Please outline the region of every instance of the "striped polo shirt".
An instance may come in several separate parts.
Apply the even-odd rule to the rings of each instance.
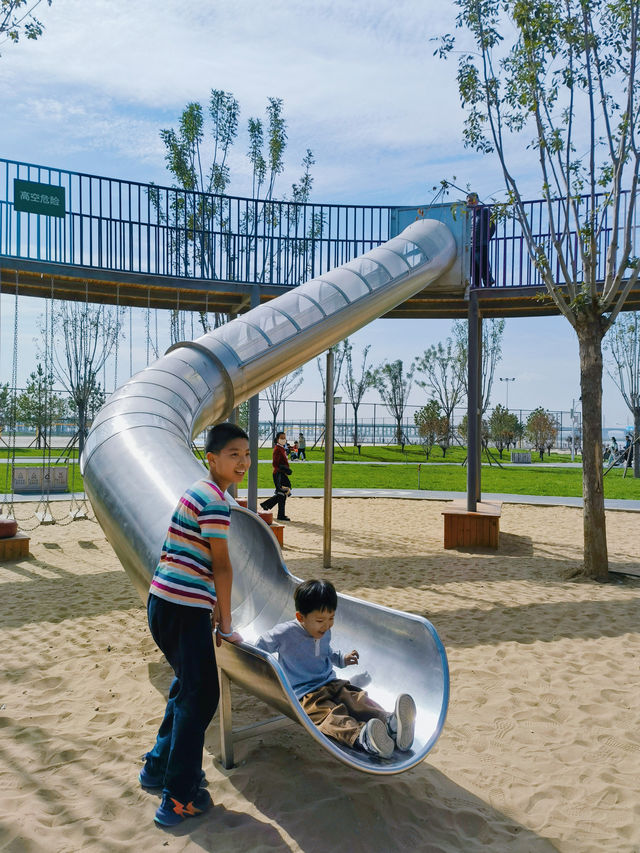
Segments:
[[[230,507],[222,491],[210,479],[202,479],[193,484],[182,496],[173,513],[159,562],[150,585],[150,593],[160,598],[177,604],[213,610],[216,600],[209,540],[213,538],[227,538],[230,519]]]

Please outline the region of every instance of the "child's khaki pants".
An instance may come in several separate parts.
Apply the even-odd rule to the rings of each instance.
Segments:
[[[302,707],[320,731],[338,741],[353,746],[365,722],[373,718],[378,718],[386,723],[390,714],[370,698],[365,691],[354,686],[349,681],[336,679],[305,695],[300,700]]]

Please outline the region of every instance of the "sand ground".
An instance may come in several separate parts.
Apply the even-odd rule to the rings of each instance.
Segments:
[[[639,853],[640,841],[640,579],[616,574],[609,585],[571,579],[581,560],[582,519],[579,509],[504,505],[499,551],[442,550],[442,502],[346,499],[334,501],[333,569],[321,570],[322,501],[292,497],[287,508],[295,521],[287,526],[284,556],[291,571],[302,578],[325,575],[345,593],[428,617],[446,645],[451,672],[450,710],[441,738],[425,763],[394,777],[370,777],[338,764],[296,727],[241,743],[236,750],[237,766],[228,772],[219,765],[216,719],[208,732],[204,765],[216,806],[208,813],[169,832],[158,829],[151,820],[159,798],[138,786],[139,757],[152,743],[164,706],[171,672],[147,632],[144,609],[96,522],[85,520],[33,529],[29,557],[0,565],[0,656],[3,674],[0,701],[0,849],[12,853],[86,851],[178,851],[355,853],[512,851],[516,853]],[[607,515],[611,569],[640,570],[640,518],[628,512]],[[254,700],[234,690],[235,722],[250,722],[258,712]]]

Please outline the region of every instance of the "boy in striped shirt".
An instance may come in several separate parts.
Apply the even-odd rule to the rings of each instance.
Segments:
[[[250,465],[248,434],[235,424],[223,423],[210,429],[205,448],[209,473],[189,487],[180,499],[173,513],[158,565],[151,582],[148,603],[148,621],[153,638],[173,669],[175,676],[170,688],[165,714],[153,748],[145,757],[145,764],[138,777],[143,787],[163,789],[162,801],[155,815],[156,822],[164,826],[176,825],[186,818],[200,814],[211,804],[210,794],[203,786],[202,757],[206,729],[218,705],[219,691],[212,626],[216,628],[216,645],[221,645],[222,638],[234,643],[241,639],[231,627],[231,601],[232,569],[226,544],[231,510],[224,494],[230,485],[241,481]]]

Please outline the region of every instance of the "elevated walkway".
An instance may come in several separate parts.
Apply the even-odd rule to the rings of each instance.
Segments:
[[[174,188],[97,176],[0,159],[0,291],[24,295],[136,307],[225,313],[234,317],[273,299],[311,278],[318,278],[395,237],[410,223],[422,218],[440,221],[450,229],[457,246],[456,262],[435,281],[382,315],[397,318],[467,318],[472,241],[471,212],[462,202],[418,207],[306,204],[196,193]],[[489,247],[489,264],[497,286],[477,288],[480,312],[486,317],[542,316],[558,313],[526,251],[521,232],[515,220],[501,220]],[[544,202],[526,202],[537,230],[536,235],[555,263]],[[640,310],[640,284],[630,292],[624,310]],[[603,263],[612,234],[605,228],[599,236],[599,259]],[[632,257],[640,254],[640,238],[637,227],[633,233]],[[575,235],[567,235],[568,249],[575,254]]]

